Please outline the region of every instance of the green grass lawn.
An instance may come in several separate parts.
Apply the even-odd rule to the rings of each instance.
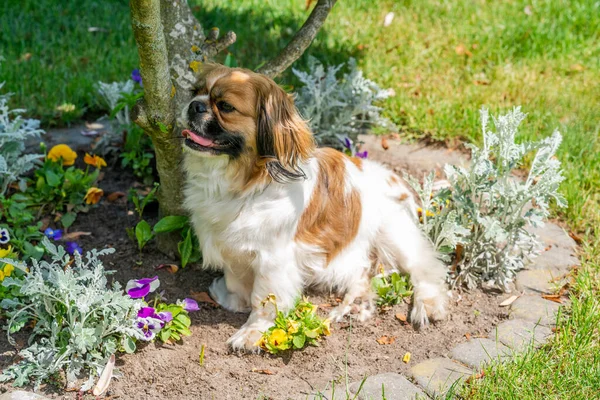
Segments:
[[[521,139],[540,139],[558,128],[565,138],[558,155],[564,166],[566,179],[562,189],[570,205],[557,213],[576,231],[581,232],[587,243],[573,292],[573,305],[566,310],[554,341],[539,352],[528,354],[506,365],[492,367],[483,379],[475,381],[462,394],[470,398],[534,399],[541,398],[589,398],[600,389],[599,331],[600,321],[600,242],[595,238],[600,232],[600,26],[600,3],[592,0],[474,1],[340,0],[308,53],[326,63],[335,65],[355,56],[367,77],[397,93],[383,104],[386,115],[398,125],[406,138],[440,140],[452,145],[464,141],[480,141],[479,109],[486,104],[494,113],[520,104],[529,115],[521,131]],[[74,103],[81,112],[95,113],[102,109],[94,88],[95,81],[125,80],[137,65],[137,54],[132,38],[126,1],[98,1],[6,0],[0,3],[0,53],[5,59],[0,68],[0,81],[6,81],[8,90],[15,93],[13,104],[28,109],[30,115],[42,118],[46,124],[57,123],[55,107],[64,102]],[[306,18],[305,1],[241,0],[226,2],[218,0],[190,0],[197,16],[207,29],[213,26],[237,32],[238,42],[230,48],[241,66],[253,69],[277,53]],[[396,15],[390,27],[383,27],[384,16],[392,10]],[[281,83],[296,84],[289,70],[281,78]],[[302,69],[306,64],[306,55],[294,65]],[[90,33],[89,27],[96,27],[102,30]]]

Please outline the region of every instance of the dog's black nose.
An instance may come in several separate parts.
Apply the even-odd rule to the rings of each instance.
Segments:
[[[207,108],[205,103],[200,101],[193,101],[190,105],[190,110],[195,113],[198,114],[206,113],[207,112]]]

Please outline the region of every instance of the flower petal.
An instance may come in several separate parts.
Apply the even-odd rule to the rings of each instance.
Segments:
[[[150,292],[150,288],[148,285],[144,285],[140,287],[135,287],[128,290],[127,289],[127,293],[130,297],[134,299],[139,298],[143,298]]]
[[[182,307],[187,311],[189,312],[198,311],[199,309],[199,307],[197,301],[193,299],[189,298],[185,298],[183,301]]]
[[[173,319],[172,313],[167,311],[162,312],[158,313],[158,318],[162,320],[162,321],[166,323],[172,321]]]
[[[158,279],[158,276],[156,276],[152,278],[141,278],[137,280],[135,280],[136,283],[140,285],[145,285],[149,284],[154,281]]]
[[[152,317],[156,315],[156,310],[152,307],[142,307],[138,312],[137,316],[140,318]]]

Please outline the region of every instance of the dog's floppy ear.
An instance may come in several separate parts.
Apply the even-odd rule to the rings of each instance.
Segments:
[[[298,113],[291,97],[275,83],[265,79],[265,85],[260,85],[258,92],[257,111],[257,150],[260,158],[265,164],[269,174],[274,180],[281,183],[300,179],[306,177],[299,164],[307,158],[315,147],[313,137],[305,122]]]

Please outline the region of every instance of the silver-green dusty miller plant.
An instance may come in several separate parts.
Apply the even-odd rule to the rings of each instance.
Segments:
[[[378,101],[386,99],[390,94],[388,90],[381,89],[376,83],[364,77],[362,72],[357,67],[355,59],[351,58],[348,62],[348,71],[339,80],[336,75],[345,64],[325,68],[315,57],[310,57],[308,71],[304,72],[294,69],[292,71],[304,85],[297,90],[295,101],[301,115],[309,121],[310,128],[314,133],[318,144],[341,148],[347,136],[356,144],[358,134],[372,126],[380,126],[391,129],[396,129],[391,122],[380,115],[382,109],[372,104]]]
[[[108,286],[106,276],[111,271],[106,271],[98,257],[112,253],[114,249],[90,250],[84,259],[76,252],[72,260],[62,247],[56,247],[45,237],[43,243],[51,262],[33,260],[29,271],[22,280],[7,278],[1,283],[5,286],[18,285],[21,295],[18,300],[4,299],[0,304],[8,316],[7,332],[9,341],[14,345],[10,334],[17,332],[30,321],[35,322],[26,348],[18,352],[22,359],[19,363],[9,366],[0,375],[0,382],[13,380],[16,387],[32,382],[37,386],[43,381],[64,371],[68,384],[72,386],[80,378],[88,378],[81,390],[88,390],[93,385],[94,377],[100,374],[110,355],[121,349],[132,353],[135,349],[134,339],[141,334],[134,326],[137,314],[142,305],[141,301],[132,299],[124,293],[118,281]],[[18,265],[20,269],[27,265]]]
[[[9,94],[0,95],[0,196],[3,196],[11,183],[18,182],[21,190],[24,191],[26,187],[26,182],[24,178],[24,174],[33,168],[39,161],[43,154],[23,154],[25,150],[25,142],[30,138],[38,138],[45,132],[39,128],[40,121],[32,119],[27,119],[23,118],[19,115],[25,111],[20,109],[9,109],[8,104]],[[4,83],[0,83],[0,89],[2,89]]]
[[[525,267],[526,263],[539,253],[540,246],[535,235],[525,229],[526,225],[543,226],[543,221],[549,214],[549,203],[553,198],[559,207],[566,207],[566,199],[557,191],[563,179],[559,161],[554,156],[563,138],[557,130],[550,136],[538,142],[515,143],[516,130],[525,117],[518,106],[505,115],[493,119],[496,133],[489,129],[489,115],[486,109],[481,110],[483,148],[467,145],[472,155],[470,166],[466,168],[446,164],[445,172],[450,186],[433,194],[434,174],[428,175],[421,186],[414,178],[407,177],[408,182],[418,194],[422,205],[421,217],[423,230],[427,233],[445,261],[451,261],[451,254],[456,255],[448,277],[453,285],[466,284],[469,288],[481,284],[495,286],[507,291],[517,271]],[[527,177],[523,182],[512,174],[515,169],[522,166],[524,156],[531,152],[536,152]]]

